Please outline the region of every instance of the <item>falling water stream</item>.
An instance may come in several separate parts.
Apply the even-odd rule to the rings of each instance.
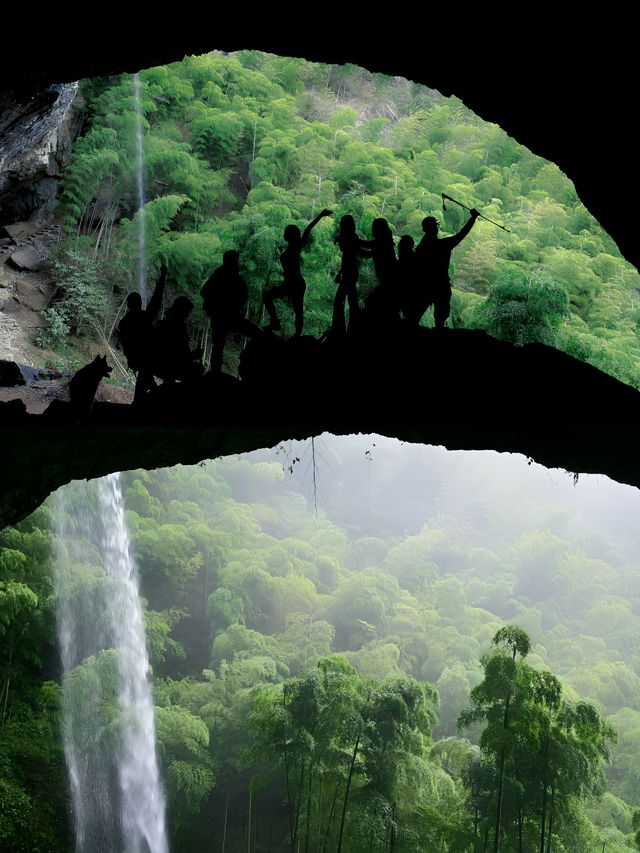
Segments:
[[[138,212],[138,260],[137,275],[138,289],[145,308],[147,301],[147,295],[145,253],[145,243],[146,239],[144,206],[146,202],[144,179],[144,160],[142,114],[140,87],[140,76],[137,72],[134,76],[134,89],[136,144],[136,168]]]
[[[75,482],[57,492],[54,507],[58,543],[57,600],[58,635],[65,676],[63,689],[64,743],[71,788],[76,834],[76,853],[168,853],[164,816],[164,802],[156,757],[154,713],[148,675],[149,666],[136,569],[130,551],[119,474],[113,474],[94,482]]]

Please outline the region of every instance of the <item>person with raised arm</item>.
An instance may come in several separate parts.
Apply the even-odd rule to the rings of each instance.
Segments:
[[[274,304],[275,299],[290,299],[295,315],[295,336],[301,336],[304,323],[304,296],[306,289],[306,283],[301,271],[301,252],[307,244],[312,230],[323,217],[331,216],[333,211],[325,209],[310,222],[302,233],[297,225],[293,224],[287,225],[284,232],[284,238],[287,244],[280,256],[280,260],[283,271],[283,283],[267,291],[264,295],[263,301],[270,318],[268,330],[278,331],[281,327]]]
[[[149,389],[155,386],[151,365],[153,344],[154,323],[161,308],[166,283],[167,267],[162,264],[159,277],[148,305],[144,309],[140,292],[132,292],[127,297],[127,312],[117,327],[117,336],[129,368],[137,375],[134,396],[134,404],[140,404]]]
[[[417,271],[424,283],[424,293],[420,306],[422,310],[417,311],[413,319],[419,324],[421,317],[430,305],[434,304],[434,319],[436,329],[443,329],[450,312],[452,292],[449,271],[452,251],[470,232],[479,214],[474,207],[470,212],[470,218],[457,234],[443,238],[438,237],[438,220],[433,216],[425,217],[422,222],[423,236],[416,250]]]

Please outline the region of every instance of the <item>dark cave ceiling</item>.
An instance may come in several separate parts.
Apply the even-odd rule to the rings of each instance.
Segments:
[[[11,49],[0,54],[0,108],[10,97],[27,98],[46,85],[95,75],[136,70],[212,50],[257,49],[331,63],[350,62],[380,72],[408,77],[449,95],[454,94],[484,119],[496,122],[531,150],[557,163],[575,183],[580,198],[618,244],[626,259],[640,267],[640,250],[636,236],[636,195],[640,182],[637,171],[636,112],[635,28],[628,19],[580,20],[580,30],[559,22],[540,5],[501,10],[488,4],[468,19],[456,7],[436,15],[415,4],[374,13],[358,6],[358,18],[350,23],[337,7],[279,6],[264,10],[241,9],[241,23],[224,10],[192,8],[188,13],[137,23],[115,3],[96,16],[71,19],[68,13],[50,9],[27,26],[9,11],[4,30],[12,35]],[[22,518],[49,491],[73,477],[94,476],[125,467],[168,465],[256,447],[333,428],[337,431],[379,432],[456,448],[489,448],[527,453],[544,464],[580,471],[606,472],[620,481],[640,485],[635,418],[613,404],[600,411],[599,423],[590,427],[584,420],[585,409],[564,417],[544,408],[543,389],[540,417],[517,425],[484,425],[481,411],[466,412],[464,426],[444,418],[436,428],[420,427],[421,415],[415,408],[385,420],[383,410],[362,412],[337,422],[328,411],[301,424],[292,412],[283,412],[280,424],[262,424],[259,414],[240,423],[192,431],[175,427],[128,429],[55,428],[34,424],[3,429],[5,450],[0,462],[0,525]],[[598,388],[583,397],[598,408]]]
[[[573,20],[559,21],[550,8],[539,4],[505,9],[487,4],[472,12],[454,7],[436,13],[428,5],[410,4],[372,12],[361,6],[346,10],[279,3],[276,7],[247,8],[241,17],[217,6],[174,12],[172,17],[138,11],[139,19],[132,19],[131,9],[114,3],[99,17],[68,20],[52,11],[21,29],[0,56],[0,92],[11,89],[29,92],[47,84],[120,71],[134,71],[213,49],[232,50],[251,48],[331,63],[351,62],[375,71],[404,76],[450,95],[454,94],[484,119],[497,123],[532,151],[557,163],[575,183],[580,198],[618,244],[626,259],[640,267],[640,251],[636,234],[636,199],[640,185],[636,160],[636,28],[630,17],[577,14]]]

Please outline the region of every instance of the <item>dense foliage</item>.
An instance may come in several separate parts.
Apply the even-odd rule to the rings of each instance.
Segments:
[[[487,463],[376,439],[315,439],[315,490],[309,447],[298,445],[198,466],[124,475],[128,521],[146,600],[147,640],[153,665],[158,745],[167,797],[172,850],[315,850],[494,851],[497,825],[502,851],[559,850],[633,850],[640,791],[637,757],[640,740],[640,683],[637,638],[640,634],[639,546],[635,504],[624,505],[609,491],[593,507],[578,487],[573,510],[544,473],[496,455]],[[0,545],[0,846],[38,851],[71,849],[59,729],[50,507],[45,506],[17,528],[2,531]],[[83,566],[74,565],[74,583],[83,583]],[[86,569],[86,583],[96,583],[94,567]]]
[[[578,199],[572,184],[556,166],[534,155],[495,126],[482,121],[456,100],[400,78],[390,78],[350,66],[336,67],[245,51],[232,55],[213,53],[140,73],[140,104],[144,134],[144,178],[147,202],[140,210],[137,193],[136,100],[130,75],[84,83],[85,123],[64,182],[58,210],[68,236],[61,249],[66,277],[89,282],[104,318],[74,326],[67,308],[54,305],[49,311],[50,330],[41,337],[42,344],[64,346],[71,328],[95,341],[108,337],[128,290],[136,287],[139,229],[143,219],[147,242],[145,265],[152,280],[164,260],[168,265],[174,291],[195,297],[225,249],[238,248],[250,290],[251,319],[260,320],[262,292],[278,282],[283,230],[290,221],[303,225],[325,207],[354,215],[360,235],[368,239],[373,218],[387,217],[395,234],[420,238],[422,217],[437,215],[446,234],[459,230],[467,214],[453,203],[441,210],[442,191],[508,225],[511,235],[481,221],[456,251],[452,324],[481,328],[517,344],[538,340],[554,345],[640,388],[637,274]],[[321,222],[305,255],[307,333],[318,335],[329,326],[340,254],[332,240],[335,222]],[[364,295],[374,285],[373,271],[363,263],[360,287]],[[195,314],[193,336],[206,344],[204,318]],[[290,315],[284,333],[293,331]]]

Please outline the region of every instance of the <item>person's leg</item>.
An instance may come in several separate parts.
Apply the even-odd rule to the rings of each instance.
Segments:
[[[210,368],[211,372],[220,372],[222,368],[224,349],[228,332],[228,325],[218,319],[214,320],[212,317],[211,324],[211,328],[212,342]]]
[[[230,330],[237,332],[248,338],[254,339],[259,338],[262,334],[261,329],[256,325],[241,315],[237,315],[233,319],[230,325]]]
[[[306,289],[306,283],[302,281],[299,285],[298,283],[295,288],[290,291],[290,297],[295,316],[295,335],[299,337],[302,333],[304,322],[304,297]]]
[[[434,314],[435,326],[437,329],[441,329],[445,328],[445,324],[450,314],[450,308],[452,293],[450,288],[447,290],[439,294],[434,301]]]
[[[343,280],[339,285],[334,298],[332,320],[332,328],[335,334],[344,335],[346,330],[345,323],[345,300],[348,294],[348,289],[346,284]]]
[[[155,384],[152,374],[148,370],[142,369],[137,374],[133,401],[136,406],[143,401],[146,394]]]
[[[282,299],[287,295],[288,291],[284,285],[280,285],[266,291],[263,298],[263,304],[270,318],[270,324],[269,328],[276,331],[281,328],[280,322],[278,318],[274,303],[274,299]]]
[[[347,280],[347,297],[349,308],[349,327],[351,327],[359,312],[359,304],[357,288],[357,278]]]

